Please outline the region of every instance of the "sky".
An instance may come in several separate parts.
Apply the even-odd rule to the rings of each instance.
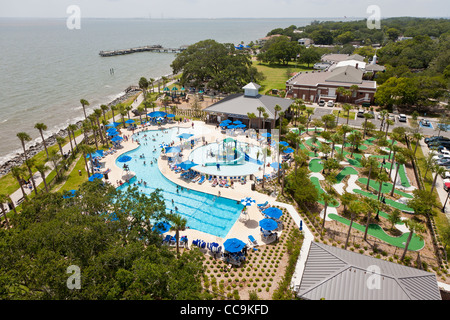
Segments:
[[[68,18],[67,8],[72,5],[79,6],[81,17],[90,18],[152,18],[156,19],[165,18],[307,18],[346,17],[368,17],[372,14],[366,10],[371,5],[378,5],[380,12],[381,18],[405,16],[422,17],[449,17],[450,9],[450,0],[445,0],[0,0],[0,17]]]

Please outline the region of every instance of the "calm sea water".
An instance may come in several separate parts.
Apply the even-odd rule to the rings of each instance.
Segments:
[[[301,26],[309,24],[313,19],[216,19],[157,20],[99,19],[82,19],[80,30],[68,30],[65,19],[0,19],[0,147],[0,165],[21,150],[20,142],[16,136],[16,132],[25,131],[35,140],[30,145],[40,140],[38,131],[32,127],[40,121],[47,125],[46,137],[71,123],[84,118],[79,101],[83,99],[90,101],[90,111],[103,103],[108,103],[123,92],[128,86],[137,84],[140,77],[157,78],[172,72],[170,65],[176,55],[163,53],[137,53],[129,55],[102,58],[97,54],[102,50],[121,49],[146,45],[159,44],[165,47],[177,47],[191,44],[207,39],[238,44],[243,40],[245,44],[263,37],[271,30],[278,27]],[[114,68],[114,75],[110,74],[110,68]]]

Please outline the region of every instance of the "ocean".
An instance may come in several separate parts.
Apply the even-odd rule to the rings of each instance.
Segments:
[[[88,114],[101,104],[107,104],[122,94],[129,85],[137,85],[140,77],[155,78],[172,73],[170,65],[176,54],[144,52],[112,57],[99,57],[99,51],[110,50],[158,44],[164,47],[177,47],[193,44],[204,39],[213,39],[222,43],[247,44],[265,36],[271,30],[278,27],[285,28],[291,25],[302,26],[309,24],[315,18],[283,19],[81,19],[81,30],[71,30],[66,27],[66,19],[12,19],[0,18],[0,42],[1,46],[0,65],[0,165],[15,156],[21,149],[20,140],[15,136],[19,132],[27,132],[34,140],[27,145],[31,145],[41,141],[38,130],[34,129],[35,124],[41,122],[46,124],[48,128],[44,136],[48,137],[71,124],[84,119],[80,99],[89,100]],[[115,74],[109,73],[112,67]]]

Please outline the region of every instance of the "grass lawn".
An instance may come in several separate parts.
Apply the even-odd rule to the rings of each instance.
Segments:
[[[76,191],[80,185],[86,181],[87,181],[88,177],[85,166],[85,163],[82,155],[80,156],[79,156],[78,160],[75,166],[72,171],[68,175],[66,180],[62,183],[63,185],[59,185],[54,187],[60,187],[59,191],[63,192],[75,189]],[[81,171],[81,177],[78,172],[80,169]]]
[[[339,118],[343,118],[347,119],[347,112],[345,112],[341,111],[340,114],[338,110],[334,110],[332,111],[333,115],[337,116],[339,113]],[[354,120],[356,116],[356,113],[351,111],[350,110],[349,117],[350,119]]]
[[[292,77],[291,73],[297,73],[301,71],[313,70],[312,66],[309,68],[305,65],[296,64],[292,62],[285,66],[284,65],[272,64],[265,63],[253,60],[252,62],[254,67],[265,75],[266,79],[261,82],[261,93],[264,94],[269,90],[273,89],[284,90],[286,89],[286,81]]]

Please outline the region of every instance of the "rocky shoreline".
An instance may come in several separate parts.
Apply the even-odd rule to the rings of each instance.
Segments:
[[[0,164],[0,178],[10,172],[11,168],[15,167],[20,166],[25,162],[25,158],[23,153],[17,153],[15,157],[9,160],[4,163]],[[129,98],[135,95],[142,90],[138,87],[134,86],[129,86],[124,92],[124,94],[107,104],[108,108],[112,106],[125,101]],[[56,136],[66,137],[68,134],[66,129],[61,129],[50,137],[46,138],[46,142],[47,146],[51,146],[56,144]],[[40,143],[36,142],[36,143],[28,148],[27,151],[29,158],[31,158],[44,149],[44,145],[41,141]],[[75,123],[79,129],[82,124],[82,120]]]

